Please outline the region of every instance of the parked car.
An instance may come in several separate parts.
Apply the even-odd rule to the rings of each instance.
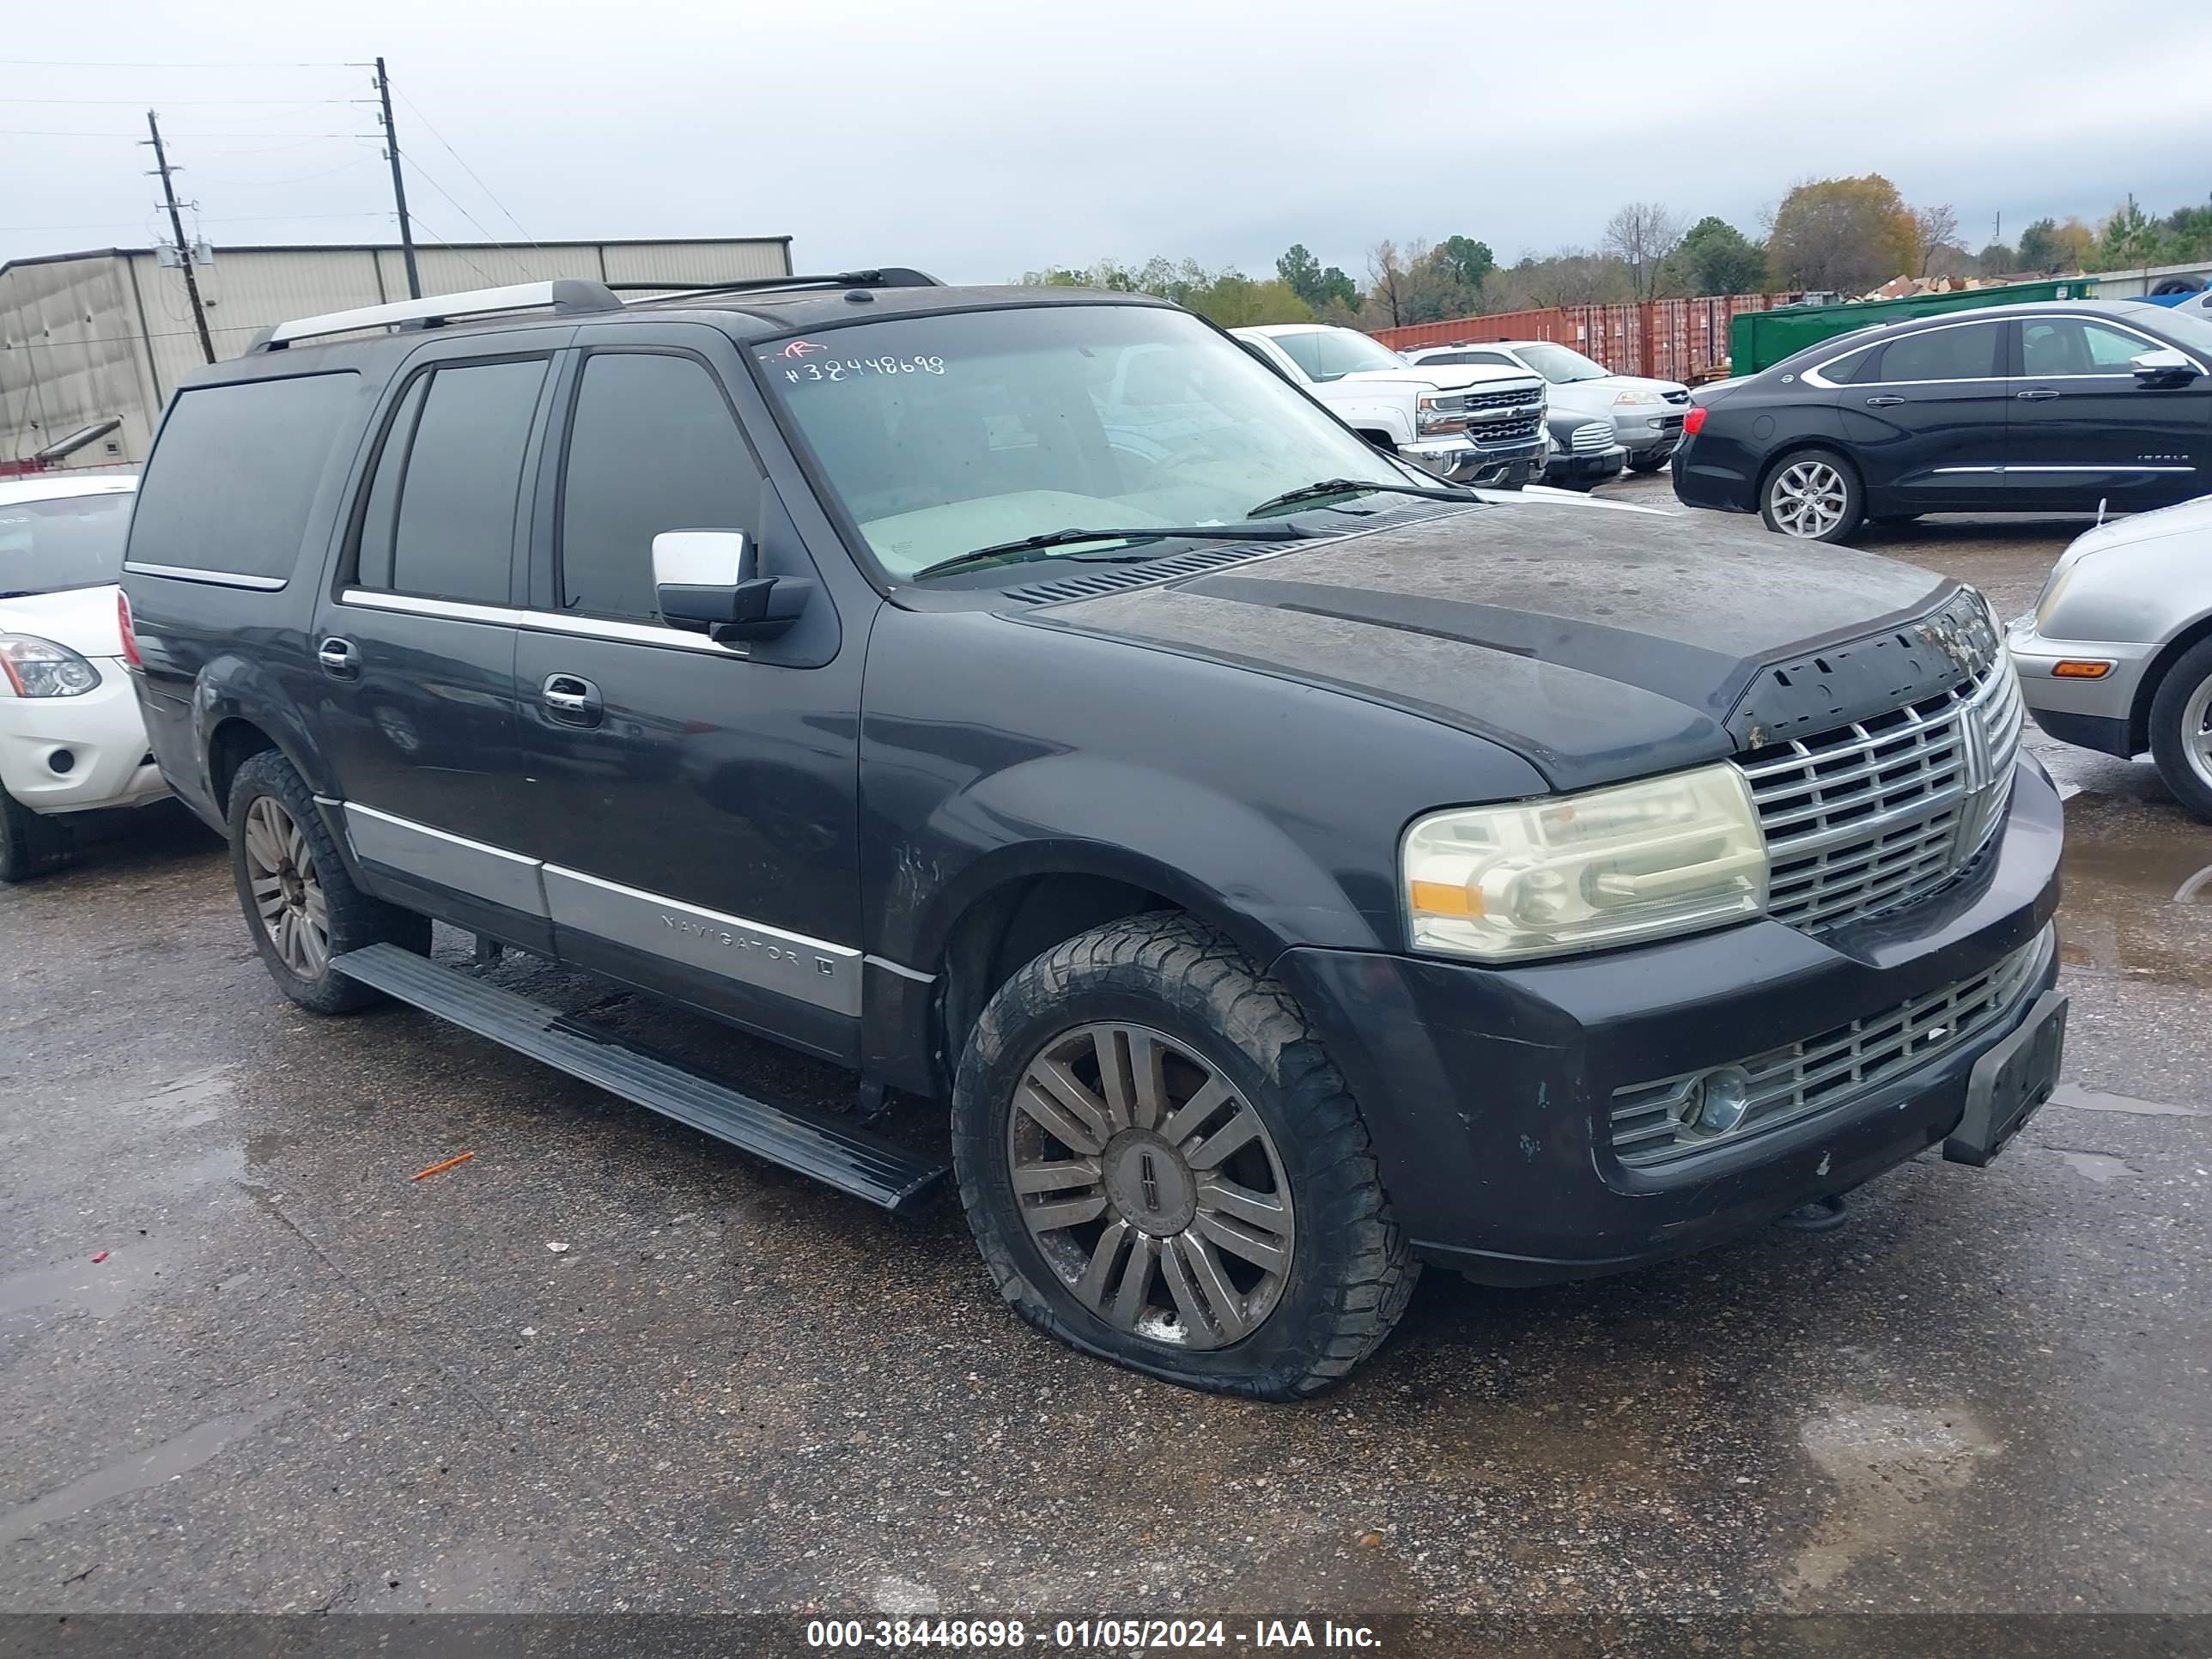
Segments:
[[[1711,548],[1693,520],[1530,493],[1509,506],[1443,485],[1364,443],[1200,319],[1144,295],[935,285],[894,270],[623,302],[589,282],[446,296],[285,324],[244,358],[194,372],[170,404],[149,459],[125,575],[143,703],[163,768],[193,809],[227,830],[246,927],[284,995],[326,1013],[394,996],[854,1195],[904,1209],[947,1174],[942,1158],[855,1121],[752,1097],[425,952],[432,918],[854,1067],[864,1111],[893,1091],[949,1105],[952,1171],[986,1264],[1022,1316],[1083,1350],[1188,1386],[1279,1399],[1329,1386],[1383,1340],[1425,1261],[1515,1285],[1611,1272],[1744,1233],[1929,1149],[1984,1163],[2049,1092],[2063,1034],[2052,933],[2062,817],[2049,777],[2019,750],[2018,688],[1984,600],[1947,577],[1836,550]],[[1116,407],[1179,410],[1123,434]],[[1127,393],[1133,357],[1161,398]]]
[[[168,793],[148,750],[137,698],[125,668],[117,588],[137,483],[132,475],[58,472],[0,482],[0,882],[15,882],[58,868],[74,857],[78,816],[100,809],[142,805]]]
[[[2012,623],[2008,641],[2035,722],[2057,739],[2126,758],[2150,751],[2169,790],[2195,816],[2212,823],[2212,495],[2100,526],[2078,537],[2052,568],[2033,611]]]
[[[1587,489],[1619,476],[1627,463],[1627,451],[1617,441],[1615,427],[1610,421],[1594,420],[1583,414],[1567,409],[1554,409],[1547,416],[1551,447],[1543,481],[1550,485]]]
[[[2142,302],[2074,301],[1956,312],[1826,340],[1692,407],[1673,471],[1676,497],[1689,506],[1761,514],[1769,528],[1803,540],[1841,541],[1867,520],[1895,523],[1929,512],[2063,512],[2156,508],[2203,492],[2212,475],[2212,322]]]
[[[1546,464],[1545,389],[1541,378],[1519,367],[1464,368],[1439,366],[1422,368],[1358,330],[1314,324],[1241,328],[1231,331],[1255,356],[1327,406],[1361,435],[1449,481],[1514,489],[1541,479]]]
[[[1550,406],[1611,423],[1627,455],[1626,465],[1634,473],[1653,472],[1666,465],[1680,443],[1685,411],[1691,400],[1690,388],[1674,381],[1614,374],[1583,353],[1552,342],[1498,341],[1422,349],[1406,354],[1416,364],[1449,367],[1508,366],[1522,368],[1540,375],[1547,383]]]

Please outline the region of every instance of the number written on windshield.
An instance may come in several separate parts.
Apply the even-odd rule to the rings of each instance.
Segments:
[[[928,356],[908,358],[876,357],[801,362],[796,365],[776,364],[787,382],[836,381],[872,374],[881,376],[920,373],[942,376],[945,372],[945,361],[942,356]]]

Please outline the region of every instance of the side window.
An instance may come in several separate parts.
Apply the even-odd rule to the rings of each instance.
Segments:
[[[1875,354],[1872,349],[1863,349],[1848,355],[1820,367],[1819,372],[1825,379],[1836,385],[1848,385],[1863,376],[1872,362]]]
[[[2130,374],[2134,356],[2154,349],[2151,342],[2127,332],[2092,323],[2082,324],[2090,374]]]
[[[511,558],[523,456],[548,362],[538,360],[438,368],[408,390],[387,431],[365,507],[356,574],[362,586],[465,602],[504,605],[509,599]]]
[[[1932,330],[1890,340],[1884,347],[1875,379],[1888,383],[1991,378],[1995,375],[2000,325],[1992,322]]]
[[[597,353],[586,359],[570,425],[561,494],[558,544],[559,600],[563,610],[641,621],[659,620],[652,564],[652,541],[662,531],[689,528],[734,529],[757,535],[762,479],[720,388],[705,366],[690,357],[642,353]]]
[[[1323,337],[1317,331],[1270,336],[1273,344],[1289,356],[1296,365],[1310,377],[1317,380],[1323,377],[1320,352],[1321,342]]]
[[[2083,326],[2073,319],[2037,319],[2023,323],[2021,335],[2023,375],[2029,377],[2069,376],[2089,373]]]
[[[1425,354],[1417,360],[1419,365],[1455,366],[1496,361],[1497,359],[1464,351],[1445,351]]]

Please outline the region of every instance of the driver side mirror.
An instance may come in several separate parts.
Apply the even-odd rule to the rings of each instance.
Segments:
[[[812,588],[810,581],[758,574],[757,544],[742,532],[721,530],[680,530],[660,532],[653,538],[652,550],[658,606],[665,621],[673,628],[707,633],[718,645],[773,637],[788,629],[801,612]]]
[[[2179,386],[2195,379],[2198,371],[2193,362],[2182,351],[2170,347],[2148,350],[2135,356],[2130,360],[2130,368],[2138,384],[2146,386]]]

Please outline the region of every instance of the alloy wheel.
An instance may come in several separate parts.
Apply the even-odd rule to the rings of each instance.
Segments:
[[[1290,1185],[1274,1142],[1253,1106],[1231,1081],[1188,1047],[1157,1030],[1123,1024],[1092,1024],[1059,1035],[1034,1055],[1017,1085],[1006,1145],[1014,1194],[1030,1235],[1066,1288],[1096,1315],[1122,1331],[1166,1346],[1210,1350],[1240,1341],[1257,1329],[1279,1302],[1294,1258],[1295,1222]]]
[[[259,922],[286,969],[301,980],[316,980],[325,973],[330,957],[328,902],[304,834],[282,803],[271,795],[255,798],[246,811],[244,853],[248,878]]]
[[[2180,725],[2184,754],[2189,766],[2206,787],[2212,790],[2212,676],[2209,676],[2195,688],[2181,710]]]
[[[1802,538],[1815,538],[1834,529],[1844,515],[1848,494],[1846,483],[1836,468],[1819,459],[1796,462],[1778,473],[1769,488],[1769,505],[1777,525],[1785,534]]]

